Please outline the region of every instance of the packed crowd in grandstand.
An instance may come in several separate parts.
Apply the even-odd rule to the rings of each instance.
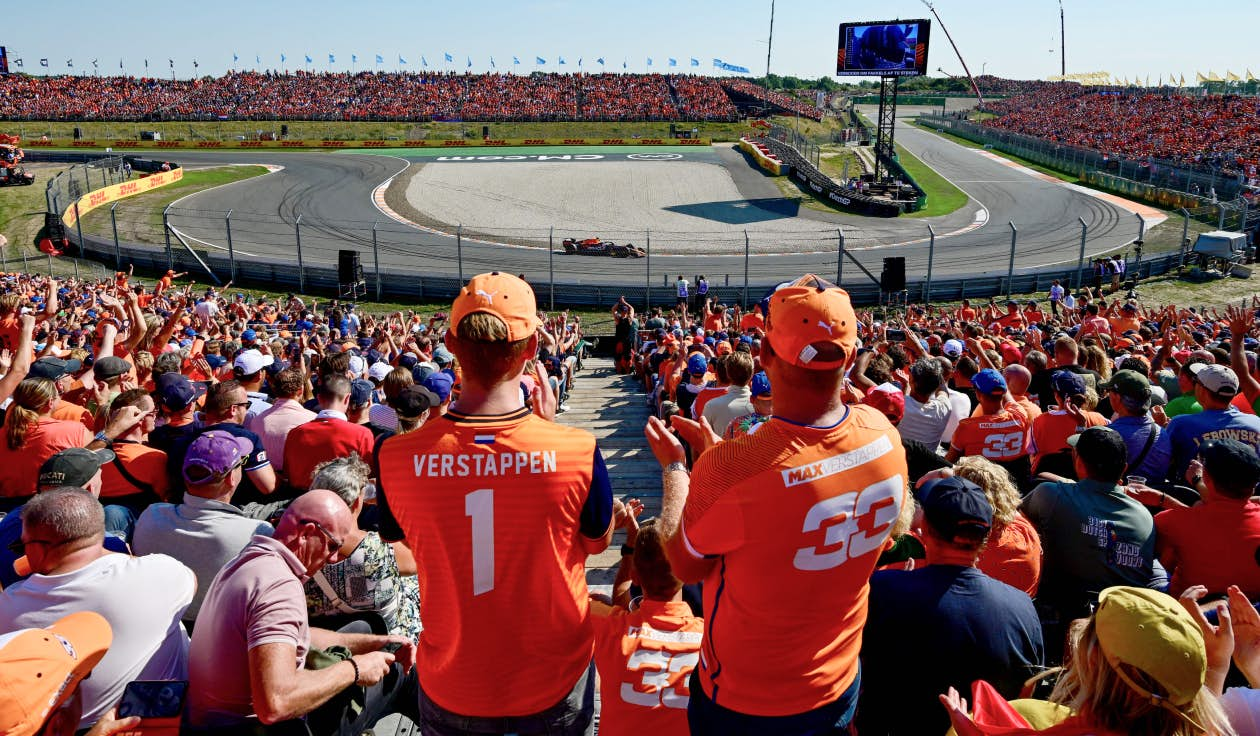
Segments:
[[[361,72],[356,74],[296,72],[288,74],[245,71],[191,80],[95,76],[30,77],[19,75],[0,76],[0,118],[50,120],[185,120],[208,119],[261,120],[583,120],[600,121],[645,120],[730,121],[737,119],[737,110],[722,87],[726,80],[708,77],[647,74],[486,74]],[[813,108],[781,94],[773,101],[802,114],[817,114]]]
[[[1143,303],[1115,284],[1069,291],[1056,282],[1045,299],[877,312],[854,310],[845,292],[812,275],[782,286],[751,306],[718,304],[704,279],[677,278],[678,304],[639,314],[623,298],[612,307],[614,365],[652,406],[645,439],[661,468],[661,514],[647,519],[641,499],[621,498],[595,435],[557,423],[591,348],[578,318],[539,312],[528,283],[500,272],[473,276],[445,314],[366,314],[350,303],[263,299],[179,283],[171,271],[150,288],[123,272],[96,283],[13,273],[0,279],[0,395],[5,409],[0,461],[0,667],[0,732],[105,735],[183,723],[188,734],[360,734],[385,714],[405,714],[425,733],[591,734],[598,686],[600,734],[894,734],[997,733],[1225,735],[1253,733],[1260,722],[1259,506],[1251,500],[1260,479],[1260,298],[1222,311]],[[588,590],[584,562],[607,548],[618,528],[626,535],[611,596]]]
[[[1157,92],[1089,88],[1071,83],[1043,83],[1037,88],[986,105],[986,109],[998,115],[984,124],[997,128],[1137,160],[1158,160],[1256,178],[1260,164],[1260,98],[1228,95],[1185,96],[1170,88]]]

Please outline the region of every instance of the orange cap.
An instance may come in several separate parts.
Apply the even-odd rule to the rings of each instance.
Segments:
[[[730,342],[723,340],[716,343],[716,351],[717,355],[724,355],[731,354],[733,351]]]
[[[72,696],[79,683],[105,655],[112,641],[112,631],[105,618],[96,612],[83,611],[65,616],[46,629],[27,629],[0,636],[0,703],[0,734],[7,736],[31,736],[40,730],[49,714]]]
[[[807,274],[793,283],[774,292],[770,299],[769,315],[766,321],[766,334],[777,356],[796,366],[813,370],[832,370],[841,368],[853,357],[856,344],[858,322],[847,292],[813,274]],[[823,361],[817,359],[819,343],[834,345],[844,350],[844,356],[837,360]]]
[[[496,271],[475,276],[463,287],[453,303],[450,317],[452,325],[458,336],[458,325],[469,314],[484,313],[496,316],[504,322],[507,327],[509,341],[513,342],[531,337],[540,325],[534,293],[526,282],[512,274],[502,274]]]

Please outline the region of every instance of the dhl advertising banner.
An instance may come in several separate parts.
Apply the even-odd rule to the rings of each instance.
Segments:
[[[592,146],[608,145],[629,146],[695,146],[702,147],[711,145],[711,140],[706,138],[679,139],[673,138],[611,138],[590,137],[580,138],[409,140],[302,140],[256,141],[245,140],[213,141],[202,140],[192,141],[179,140],[165,141],[109,140],[104,139],[84,140],[62,139],[27,141],[22,146],[31,149],[47,148],[64,149],[84,148],[89,149],[111,148],[115,150],[138,149],[151,150],[166,149],[189,150],[290,149],[421,148],[504,147],[527,146],[560,146],[569,145]]]
[[[183,170],[178,168],[170,171],[155,173],[146,177],[111,185],[91,192],[79,199],[77,203],[77,211],[74,203],[63,212],[62,219],[67,227],[72,227],[76,224],[78,217],[102,206],[124,198],[144,193],[181,180],[183,176]]]

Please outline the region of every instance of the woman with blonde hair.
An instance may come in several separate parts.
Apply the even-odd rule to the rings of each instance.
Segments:
[[[1208,684],[1209,654],[1200,626],[1182,604],[1166,594],[1145,588],[1111,587],[1100,593],[1098,610],[1074,633],[1072,651],[1048,700],[1019,700],[1007,703],[984,681],[973,684],[974,713],[967,714],[967,702],[953,689],[940,697],[958,734],[1090,734],[1096,736],[1237,736],[1212,688]]]
[[[1113,366],[1105,351],[1099,346],[1091,343],[1083,347],[1080,354],[1081,366],[1100,374],[1104,382],[1110,380]]]
[[[40,466],[55,453],[71,447],[84,447],[92,441],[93,434],[81,422],[52,419],[51,414],[60,399],[54,381],[42,378],[28,378],[19,383],[13,394],[13,402],[8,408],[3,427],[3,440],[0,444],[0,505],[8,511],[35,494]]]
[[[1032,596],[1036,594],[1040,578],[1042,550],[1039,535],[1031,523],[1019,510],[1021,496],[1008,471],[995,463],[981,456],[969,456],[958,459],[953,469],[954,474],[972,482],[985,491],[988,500],[993,509],[993,521],[988,543],[978,559],[977,567],[989,576],[1022,590]]]

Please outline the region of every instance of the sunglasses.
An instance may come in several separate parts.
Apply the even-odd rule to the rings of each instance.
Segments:
[[[43,545],[49,548],[53,548],[65,544],[67,540],[58,542],[54,542],[45,540],[35,540],[35,539],[24,541],[20,538],[7,545],[8,551],[17,557],[26,556],[26,545]]]
[[[328,552],[330,555],[343,547],[344,542],[338,539],[318,522],[313,520],[299,520],[303,524],[311,524],[327,539],[328,545]]]

